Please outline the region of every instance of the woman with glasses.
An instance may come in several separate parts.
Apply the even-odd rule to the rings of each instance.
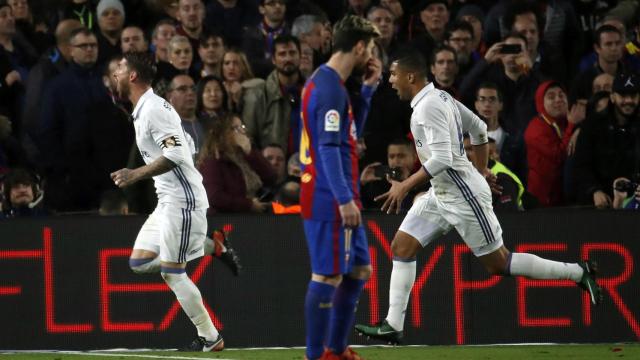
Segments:
[[[198,166],[201,173],[210,204],[209,213],[248,212],[262,213],[268,210],[270,204],[259,199],[260,190],[265,186],[273,186],[276,181],[277,175],[257,148],[253,147],[249,138],[246,134],[246,128],[239,117],[231,113],[226,113],[216,121],[208,132],[198,162]]]

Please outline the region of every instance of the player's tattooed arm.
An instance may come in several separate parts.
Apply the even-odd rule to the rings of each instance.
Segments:
[[[138,181],[160,175],[169,171],[176,167],[176,164],[163,156],[159,156],[156,160],[149,164],[135,169],[124,168],[110,174],[116,186],[123,188],[133,184]]]

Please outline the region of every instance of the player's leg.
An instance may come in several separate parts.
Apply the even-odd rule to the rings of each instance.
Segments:
[[[335,354],[340,354],[345,357],[357,358],[355,352],[348,348],[348,342],[355,319],[357,305],[364,285],[371,275],[372,269],[370,263],[370,259],[366,234],[364,228],[361,226],[355,229],[341,229],[342,238],[340,243],[342,247],[341,258],[344,258],[344,268],[345,274],[333,297],[333,306],[331,312],[330,333],[328,344],[328,349]]]
[[[189,261],[204,255],[203,244],[207,226],[205,210],[188,210],[165,206],[163,213],[164,220],[161,233],[160,256],[161,262],[161,274],[166,283],[174,293],[183,310],[197,329],[198,337],[184,350],[195,351],[218,351],[223,349],[224,343],[221,336],[215,327],[204,305],[201,294],[198,288],[186,274],[186,265]]]
[[[156,273],[160,272],[160,260],[158,256],[160,250],[159,241],[160,237],[159,214],[156,209],[146,220],[138,234],[131,254],[129,260],[129,265],[132,271],[138,274],[151,273]]]
[[[502,230],[489,201],[482,197],[477,197],[460,206],[456,206],[455,218],[452,222],[463,239],[491,275],[524,276],[534,279],[569,279],[574,281],[589,292],[594,304],[599,303],[602,296],[601,290],[594,280],[595,272],[593,267],[594,263],[590,261],[579,263],[568,263],[549,260],[527,253],[511,253],[503,246]],[[450,211],[447,216],[454,216]]]
[[[232,246],[227,233],[223,230],[215,229],[210,237],[205,237],[204,250],[205,255],[210,255],[219,259],[230,269],[235,276],[239,276],[242,270],[242,266],[236,251]]]
[[[439,213],[433,195],[428,194],[418,198],[404,219],[392,242],[393,264],[390,282],[389,299],[389,308],[387,316],[384,321],[373,326],[365,325],[356,325],[356,331],[364,335],[391,343],[399,343],[402,336],[406,311],[416,274],[416,256],[419,251],[434,240],[440,237],[449,230],[450,226]]]
[[[309,220],[304,220],[304,229],[310,257],[312,275],[306,292],[305,301],[306,358],[310,360],[319,359],[323,354],[327,339],[334,294],[342,279],[339,260],[334,258],[333,247],[339,240],[339,234],[340,224],[336,222]]]

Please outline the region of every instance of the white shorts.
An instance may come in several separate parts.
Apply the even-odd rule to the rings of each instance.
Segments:
[[[204,255],[204,244],[207,228],[206,209],[199,209],[189,211],[172,204],[159,204],[143,225],[135,241],[134,248],[153,252],[159,254],[161,262],[184,263]]]
[[[501,227],[493,211],[490,200],[484,199],[480,196],[472,198],[472,202],[463,200],[453,203],[443,203],[437,199],[432,188],[429,192],[417,198],[398,229],[412,236],[418,240],[423,247],[455,228],[463,240],[476,256],[481,256],[489,254],[500,248],[503,244]]]

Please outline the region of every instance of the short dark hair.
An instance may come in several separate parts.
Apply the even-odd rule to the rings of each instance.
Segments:
[[[333,30],[333,52],[350,52],[358,42],[363,41],[366,45],[372,39],[379,37],[379,32],[369,20],[353,15],[347,15],[336,23]]]
[[[158,30],[160,26],[167,25],[173,26],[175,29],[176,24],[174,20],[170,19],[161,19],[156,23],[154,27],[151,35],[151,39],[154,39],[157,35]]]
[[[285,155],[286,157],[286,153],[282,145],[281,145],[277,143],[270,143],[268,144],[261,149],[263,149],[271,147],[280,149]]]
[[[477,99],[478,94],[481,89],[491,89],[496,91],[498,99],[501,103],[503,100],[503,96],[502,92],[496,83],[488,81],[485,81],[480,84],[477,88],[475,94]]]
[[[34,197],[38,196],[38,188],[40,181],[36,174],[26,169],[20,168],[16,168],[11,171],[4,176],[3,181],[3,194],[6,202],[9,203],[10,201],[10,193],[12,188],[18,185],[26,185],[31,187],[33,192]]]
[[[123,58],[127,61],[128,69],[136,72],[140,81],[145,84],[151,84],[155,77],[157,69],[153,56],[148,52],[131,52],[124,54]]]
[[[399,137],[393,139],[388,143],[387,148],[392,145],[396,146],[399,145],[403,145],[409,147],[413,146],[413,142],[406,137]]]
[[[116,54],[110,57],[109,57],[105,64],[103,71],[103,75],[106,76],[110,76],[109,64],[110,64],[115,61],[115,62],[119,62],[123,59],[123,55],[121,54]]]
[[[74,38],[80,34],[86,36],[93,36],[97,38],[95,34],[91,31],[85,27],[79,27],[79,28],[72,30],[69,37],[70,42],[73,41]]]
[[[205,86],[212,81],[217,82],[222,92],[222,110],[227,113],[228,109],[228,95],[226,89],[225,89],[223,80],[219,77],[214,75],[209,75],[204,77],[199,80],[196,86],[196,92],[197,100],[196,113],[198,117],[203,110],[203,103],[202,99],[204,91]]]
[[[108,215],[114,215],[119,214],[123,206],[128,206],[128,202],[127,199],[122,191],[118,189],[111,189],[113,190],[108,190],[103,193],[100,200],[100,210]]]
[[[504,15],[503,20],[505,27],[508,31],[512,31],[517,17],[529,13],[533,13],[536,19],[536,25],[540,34],[540,38],[542,36],[541,32],[544,27],[544,16],[540,11],[536,2],[528,0],[529,1],[513,1],[508,5]]]
[[[442,52],[446,51],[451,52],[454,56],[454,60],[457,64],[457,54],[455,50],[451,47],[447,45],[442,44],[437,46],[436,46],[432,52],[429,61],[430,61],[430,65],[434,65],[435,64],[437,55]]]
[[[392,62],[396,62],[399,67],[406,71],[415,73],[425,77],[427,76],[427,66],[426,61],[423,55],[417,50],[412,48],[406,47],[396,53]]]
[[[216,30],[203,30],[200,35],[199,39],[199,43],[200,45],[207,42],[210,39],[221,39],[224,45],[225,44],[226,44],[224,37],[222,33]]]
[[[301,47],[299,39],[289,34],[284,34],[277,36],[273,42],[273,46],[274,52],[277,45],[285,45],[290,43],[294,43],[299,52],[301,51]]]
[[[622,38],[622,34],[619,30],[619,29],[612,25],[606,24],[597,28],[594,34],[594,44],[600,46],[601,36],[604,33],[615,33],[621,36]]]
[[[472,26],[469,22],[462,20],[457,20],[450,25],[447,30],[445,37],[449,41],[454,31],[465,31],[471,34],[472,40],[474,37],[474,31]]]

